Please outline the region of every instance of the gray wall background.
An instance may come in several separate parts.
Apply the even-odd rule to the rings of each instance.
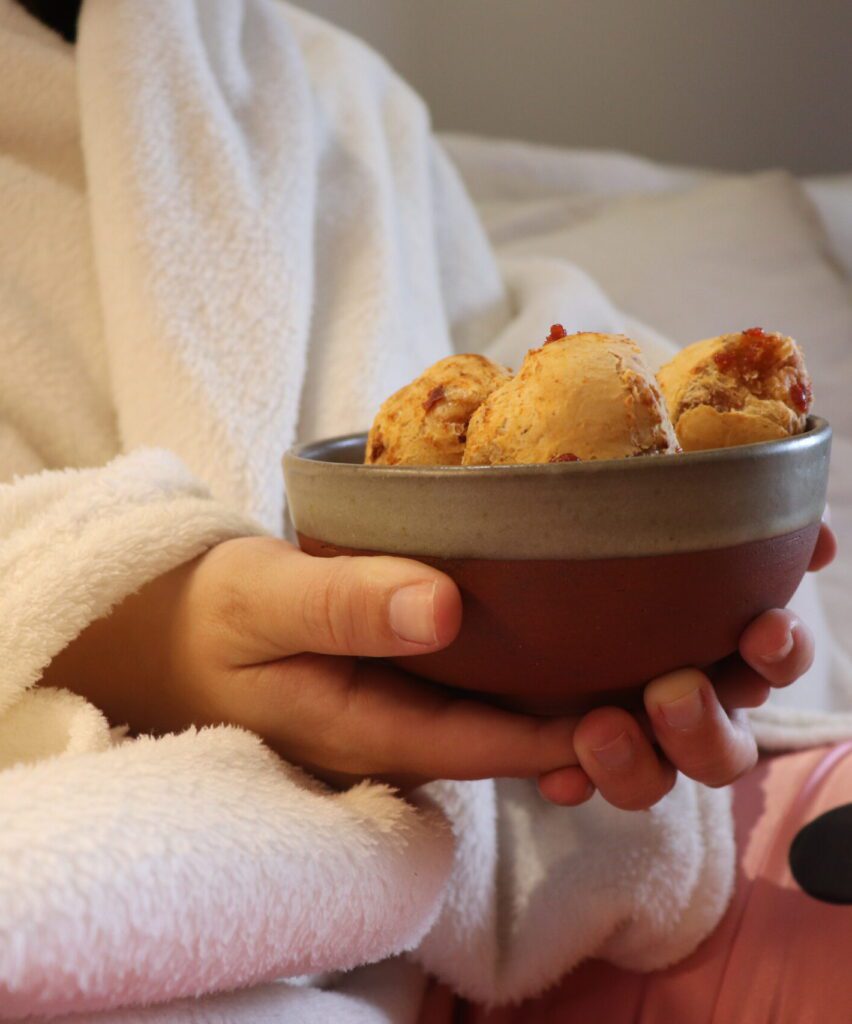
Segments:
[[[852,171],[852,0],[295,0],[300,5],[356,33],[382,52],[428,101],[436,128],[582,147],[619,148],[661,160],[743,170],[780,166],[801,172]]]

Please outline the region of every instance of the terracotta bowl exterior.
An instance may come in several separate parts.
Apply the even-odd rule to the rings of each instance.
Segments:
[[[462,632],[445,651],[398,660],[404,668],[430,680],[484,695],[508,705],[543,713],[582,709],[602,703],[635,703],[648,679],[684,665],[706,666],[735,652],[740,632],[760,611],[786,605],[804,575],[814,547],[825,502],[831,435],[827,422],[813,417],[805,434],[779,441],[675,456],[532,466],[388,468],[362,465],[365,434],[297,446],[285,455],[284,464],[290,516],[302,549],[318,556],[385,553],[417,558],[448,573],[460,586],[464,608]]]

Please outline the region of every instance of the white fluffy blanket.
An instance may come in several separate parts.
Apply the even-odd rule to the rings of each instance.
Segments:
[[[280,455],[294,439],[364,428],[383,396],[448,351],[486,347],[515,358],[554,319],[574,328],[630,331],[660,358],[665,343],[612,306],[590,277],[558,259],[509,261],[500,273],[472,205],[430,130],[422,103],[363,45],[292,8],[265,0],[87,0],[75,51],[8,0],[0,0],[0,203],[0,581],[0,1018],[73,1012],[104,1022],[218,1020],[414,1024],[426,969],[473,998],[500,1001],[535,993],[590,954],[644,970],[670,963],[691,951],[723,912],[733,873],[728,796],[684,781],[648,814],[619,813],[596,799],[577,811],[549,807],[521,780],[435,785],[411,803],[374,784],[335,795],[272,755],[251,735],[228,727],[123,743],[96,709],[70,694],[35,687],[47,662],[88,624],[146,581],[236,533],[284,530]],[[253,984],[246,994],[212,994]]]

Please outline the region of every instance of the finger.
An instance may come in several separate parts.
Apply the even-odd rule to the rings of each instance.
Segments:
[[[721,705],[707,676],[695,669],[683,669],[657,679],[646,686],[644,693],[645,706],[659,744],[671,763],[684,774],[709,786],[722,786],[734,781],[755,764],[757,756],[756,743],[743,712],[733,711],[729,716]]]
[[[816,544],[809,566],[809,571],[815,572],[824,568],[834,560],[838,547],[836,535],[825,519],[821,525]]]
[[[619,708],[606,707],[596,709],[585,715],[577,725],[574,735],[574,748],[581,766],[592,783],[609,803],[624,810],[646,809],[660,800],[673,786],[675,779],[674,769],[657,755],[635,718],[628,712]]]
[[[451,691],[425,683],[380,662],[299,655],[279,664],[260,667],[254,705],[263,710],[256,725],[247,722],[284,756],[300,764],[351,775],[421,782],[432,779],[533,778],[576,763],[572,738],[576,721],[573,717],[551,718],[523,715],[457,696]]]
[[[719,702],[726,711],[748,708],[755,708],[763,705],[769,697],[772,688],[765,678],[752,668],[738,655],[733,655],[707,671],[712,682],[714,691]]]
[[[538,788],[542,797],[549,802],[562,806],[578,806],[587,801],[595,793],[595,788],[584,771],[579,767],[572,766],[554,770],[540,776],[538,780]]]
[[[441,649],[454,639],[461,624],[461,599],[455,583],[444,574],[414,560],[384,556],[319,558],[306,555],[285,542],[269,538],[250,538],[221,545],[227,550],[217,559],[219,611],[236,641],[236,656],[251,664],[302,652],[379,657],[418,654]]]
[[[784,687],[801,677],[812,666],[815,650],[814,639],[810,630],[797,615],[787,609],[774,609],[765,613],[751,623],[741,636],[739,650],[743,660],[773,687]]]

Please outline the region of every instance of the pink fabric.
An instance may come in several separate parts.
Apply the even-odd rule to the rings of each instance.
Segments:
[[[421,1024],[582,1024],[592,1021],[623,1024],[810,1024],[848,1024],[852,1017],[852,908],[821,903],[803,894],[792,878],[786,858],[791,840],[802,826],[832,807],[852,801],[852,742],[763,759],[758,768],[734,786],[734,807],[739,863],[733,902],[716,931],[691,957],[667,970],[644,975],[622,970],[599,961],[588,961],[547,994],[516,1007],[488,1011],[458,1000],[453,1003],[439,986],[434,986],[421,1014]]]

